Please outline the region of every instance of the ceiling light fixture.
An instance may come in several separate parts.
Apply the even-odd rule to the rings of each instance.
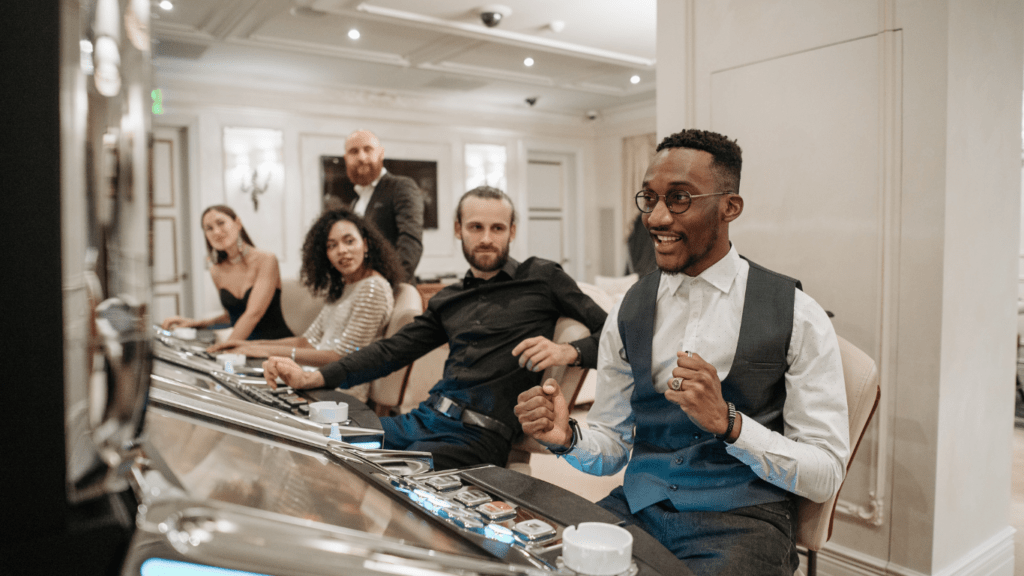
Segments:
[[[382,20],[393,19],[415,27],[444,30],[457,35],[489,41],[497,40],[514,46],[527,47],[539,47],[546,51],[583,58],[593,61],[634,68],[654,70],[655,62],[654,58],[645,58],[619,52],[615,52],[563,41],[548,37],[503,30],[499,28],[482,28],[479,24],[438,18],[412,12],[382,7],[365,2],[355,5],[355,11],[371,15]],[[342,16],[351,16],[351,11],[347,9],[336,9],[322,8],[325,12]]]
[[[528,67],[532,67],[534,64],[534,59],[530,57],[528,57],[524,59],[524,65]]]
[[[637,75],[633,75],[630,79],[631,84],[637,84],[640,82],[641,78]]]
[[[360,32],[356,29],[355,30],[354,28],[349,30],[347,34],[350,39],[354,40],[358,40],[361,36]]]
[[[173,9],[174,7],[173,3],[169,0],[163,0],[159,3],[159,7],[165,11],[169,11]]]
[[[559,33],[563,31],[566,25],[564,21],[560,20],[555,20],[551,22],[546,26],[555,33]]]

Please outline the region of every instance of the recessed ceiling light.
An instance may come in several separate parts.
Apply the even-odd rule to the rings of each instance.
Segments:
[[[174,6],[172,2],[169,0],[162,0],[159,4],[160,8],[166,11],[168,11],[172,10]]]
[[[641,78],[637,75],[633,75],[630,79],[631,84],[637,84],[640,82]]]
[[[530,67],[534,65],[534,60],[535,59],[528,57],[523,62],[525,66]]]
[[[361,36],[360,32],[356,29],[350,29],[347,34],[350,39],[354,40],[358,40]]]

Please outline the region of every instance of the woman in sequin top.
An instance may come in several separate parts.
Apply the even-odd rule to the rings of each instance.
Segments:
[[[396,252],[380,233],[362,218],[346,209],[324,212],[307,233],[303,247],[302,281],[314,294],[326,296],[326,304],[312,324],[302,336],[269,340],[245,341],[232,340],[212,346],[211,351],[236,353],[255,358],[274,356],[293,357],[298,363],[313,366],[321,366],[339,359],[381,337],[388,323],[394,304],[394,293],[403,275]],[[365,401],[365,391],[352,389],[347,392]]]

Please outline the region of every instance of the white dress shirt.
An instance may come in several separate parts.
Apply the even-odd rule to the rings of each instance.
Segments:
[[[387,173],[387,169],[382,167],[380,174],[374,181],[367,185],[362,185],[354,184],[354,189],[358,196],[358,200],[353,207],[353,212],[360,216],[364,216],[370,200],[375,189],[383,175]]]
[[[726,446],[727,452],[751,467],[759,477],[788,491],[818,502],[829,499],[841,486],[849,456],[848,412],[841,361],[834,329],[825,311],[801,290],[796,290],[791,343],[786,357],[789,367],[785,375],[786,399],[783,410],[784,434],[775,433],[751,418],[742,418],[741,433],[735,442]],[[651,365],[656,391],[666,392],[679,351],[692,351],[716,368],[720,381],[725,379],[733,362],[738,341],[749,266],[732,247],[726,256],[696,277],[662,274],[658,289]],[[574,448],[562,457],[579,470],[598,475],[611,475],[626,465],[633,444],[635,418],[629,402],[633,392],[633,373],[625,359],[617,322],[621,299],[609,314],[600,339],[596,399]]]

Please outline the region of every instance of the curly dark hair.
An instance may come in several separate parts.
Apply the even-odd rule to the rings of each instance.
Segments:
[[[312,226],[306,236],[302,250],[301,281],[316,295],[325,295],[328,302],[334,302],[340,298],[344,289],[344,281],[340,273],[328,259],[326,248],[329,234],[335,223],[342,220],[348,221],[355,225],[367,246],[367,255],[364,260],[364,266],[381,274],[396,291],[404,276],[404,270],[394,249],[375,227],[361,217],[346,209],[338,209],[324,212]]]
[[[712,155],[713,159],[711,166],[716,178],[716,185],[719,191],[730,191],[739,195],[740,176],[742,165],[742,151],[736,141],[716,132],[694,129],[686,129],[668,136],[657,146],[657,152],[667,148],[686,148],[705,151]]]
[[[226,251],[214,250],[211,244],[207,238],[204,230],[204,237],[206,244],[208,257],[213,264],[219,264],[228,258]],[[225,205],[213,205],[208,207],[203,211],[200,220],[202,230],[202,221],[206,214],[213,210],[224,214],[237,221],[238,217],[234,210]],[[255,247],[243,225],[240,230],[240,237],[242,241],[250,246]]]

